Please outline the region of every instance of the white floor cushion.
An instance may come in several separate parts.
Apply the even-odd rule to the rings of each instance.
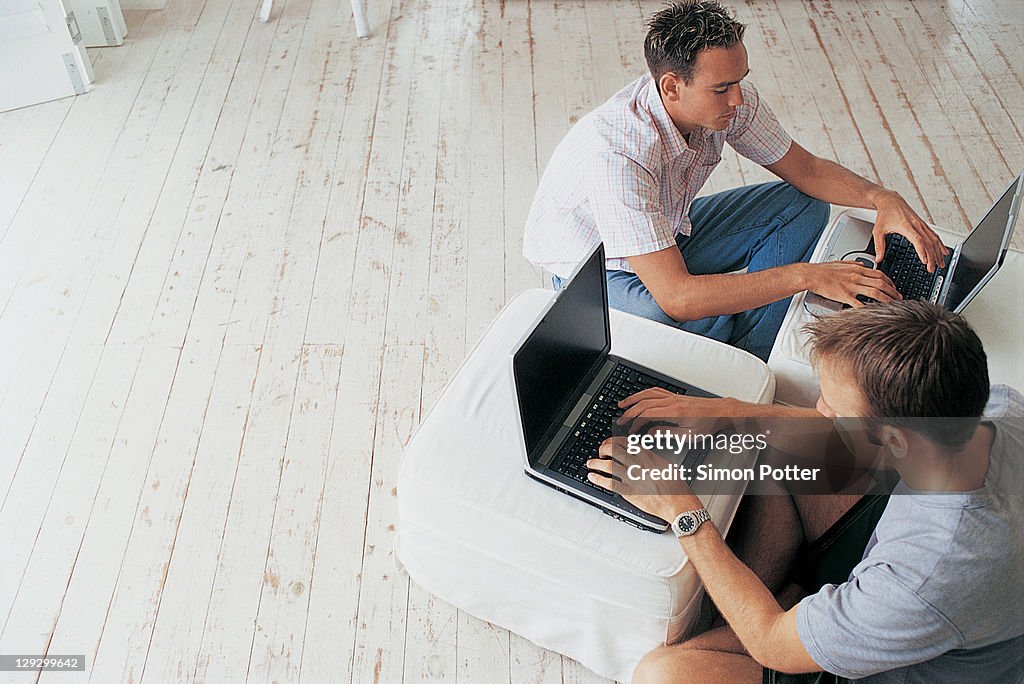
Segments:
[[[466,612],[527,637],[539,645],[574,658],[602,676],[628,681],[637,662],[650,649],[679,638],[695,618],[701,595],[700,584],[673,537],[642,531],[616,520],[587,505],[529,479],[523,472],[523,446],[514,416],[516,407],[509,368],[511,350],[553,294],[543,289],[523,292],[501,312],[439,399],[408,446],[398,480],[399,526],[395,556],[416,583]],[[612,315],[613,352],[721,395],[764,403],[773,400],[774,380],[766,365],[747,352],[613,310]],[[720,528],[727,528],[738,504],[736,497],[712,496],[706,502]]]

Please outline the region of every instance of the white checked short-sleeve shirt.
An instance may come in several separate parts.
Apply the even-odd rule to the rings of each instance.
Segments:
[[[651,75],[642,76],[576,123],[556,149],[542,177],[527,220],[524,238],[524,255],[529,261],[565,278],[599,241],[604,241],[608,269],[631,271],[626,257],[655,252],[675,244],[677,234],[690,235],[689,209],[692,201],[719,162],[726,141],[741,155],[765,167],[778,161],[789,151],[791,139],[752,84],[740,82],[744,102],[724,131],[695,130],[688,143],[669,118]]]

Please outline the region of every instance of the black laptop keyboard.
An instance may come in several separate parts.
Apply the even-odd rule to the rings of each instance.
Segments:
[[[593,487],[587,478],[586,461],[597,456],[597,451],[600,444],[611,435],[615,420],[624,412],[617,405],[619,401],[639,391],[653,387],[660,387],[680,394],[685,393],[685,388],[673,385],[620,364],[608,376],[600,391],[595,393],[590,406],[583,412],[549,467],[554,470],[575,480]]]
[[[891,233],[886,236],[886,247],[885,254],[879,268],[884,273],[889,276],[898,291],[902,294],[905,299],[929,299],[936,274],[928,272],[926,266],[920,260],[912,243],[902,235]]]

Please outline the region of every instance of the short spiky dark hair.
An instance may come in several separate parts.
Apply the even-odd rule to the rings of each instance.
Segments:
[[[717,2],[684,0],[669,5],[654,15],[650,20],[644,46],[648,67],[656,83],[666,73],[671,72],[679,75],[688,86],[692,81],[698,55],[701,51],[713,48],[730,48],[741,41],[746,27],[733,17],[729,10]]]
[[[863,417],[883,423],[914,429],[938,444],[956,450],[968,441],[977,427],[990,390],[986,355],[979,337],[964,319],[940,306],[923,301],[907,300],[872,304],[821,318],[805,326],[811,337],[811,356],[818,362],[837,364],[856,380],[872,415]]]

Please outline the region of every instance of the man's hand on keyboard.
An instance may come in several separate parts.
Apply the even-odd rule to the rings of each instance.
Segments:
[[[645,471],[661,470],[670,465],[668,461],[645,449],[638,449],[639,453],[630,454],[626,437],[613,437],[604,441],[599,448],[598,457],[587,461],[586,465],[592,471],[587,475],[590,482],[619,494],[636,507],[670,522],[680,512],[704,506],[683,480],[638,479],[629,477],[629,467],[636,466]]]
[[[806,289],[828,299],[855,307],[863,306],[863,300],[859,300],[858,296],[881,302],[903,299],[891,279],[879,270],[867,268],[856,261],[831,261],[820,263],[795,264],[804,269]]]
[[[892,233],[901,234],[913,244],[920,260],[926,265],[928,272],[934,272],[936,268],[944,266],[945,258],[949,251],[937,234],[921,219],[898,193],[891,191],[885,191],[874,200],[877,216],[873,233],[873,239],[877,262],[881,263],[885,250],[885,235]]]
[[[619,408],[626,409],[616,422],[633,433],[646,432],[649,425],[662,426],[667,424],[707,434],[711,434],[721,429],[723,422],[736,414],[736,400],[721,398],[708,398],[684,396],[659,388],[650,388],[629,396],[618,403]]]

